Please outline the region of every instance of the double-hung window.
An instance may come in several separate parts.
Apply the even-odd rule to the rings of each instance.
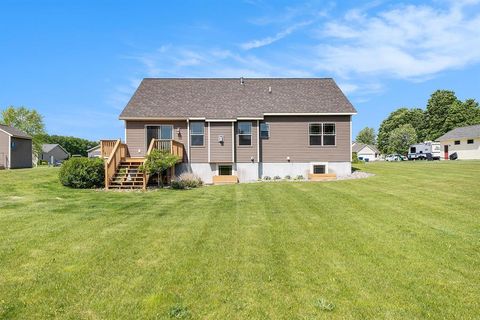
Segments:
[[[250,122],[238,122],[238,142],[240,146],[251,146],[252,144],[252,123]]]
[[[190,125],[190,142],[191,146],[204,146],[204,127],[205,127],[203,122],[191,122]]]
[[[336,137],[335,124],[333,123],[324,123],[323,126],[323,145],[326,146],[335,146],[336,142]]]
[[[264,122],[260,122],[260,138],[263,139],[268,139],[270,136],[270,128],[268,123]]]
[[[320,123],[311,123],[309,126],[309,141],[310,145],[317,145],[321,146],[322,144],[322,124]]]
[[[309,126],[309,144],[312,146],[336,146],[336,128],[335,123],[310,123]]]

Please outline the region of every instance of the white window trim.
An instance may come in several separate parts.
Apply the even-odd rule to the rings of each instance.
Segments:
[[[237,135],[236,133],[237,139],[238,147],[242,148],[245,147],[252,147],[253,145],[253,140],[252,142],[253,136],[253,132],[252,134],[253,129],[253,125],[251,121],[239,121],[237,125]],[[239,131],[239,127],[241,123],[249,123],[250,125],[250,134],[240,134]],[[245,136],[249,135],[251,139],[250,140],[250,145],[240,145],[240,141],[239,137],[240,135]]]
[[[309,122],[308,125],[307,131],[308,147],[316,148],[319,147],[336,147],[337,137],[336,139],[337,133],[337,129],[336,131],[337,126],[337,122],[333,122],[330,121],[326,122]],[[321,133],[319,134],[312,134],[314,135],[321,136],[321,144],[319,145],[314,145],[310,144],[310,126],[313,124],[320,124],[321,126]],[[335,126],[335,134],[325,134],[324,131],[324,125],[327,124],[334,124]],[[324,145],[324,138],[323,140],[324,135],[331,136],[335,136],[335,144],[333,145]]]
[[[10,170],[11,168],[11,153],[12,143],[11,141],[12,135],[9,135],[9,140],[8,140],[9,145],[8,152],[8,164],[6,164]],[[33,143],[32,144],[33,146]]]
[[[265,121],[261,121],[268,126],[268,135],[266,139],[269,139],[270,137],[270,123]],[[260,131],[261,127],[260,128],[261,123],[260,122],[256,122],[258,123],[259,137],[261,137],[261,129]],[[261,138],[264,139],[266,138]]]
[[[236,176],[237,172],[236,171],[236,167],[234,163],[230,163],[226,162],[224,163],[216,163],[216,175],[219,176],[219,167],[222,166],[231,166],[232,168],[232,176]]]
[[[166,126],[170,126],[171,128],[171,132],[172,140],[176,140],[174,138],[174,125],[172,124],[145,124],[144,127],[144,137],[145,147],[145,155],[148,150],[149,145],[147,139],[148,139],[147,134],[147,127],[155,127]]]
[[[311,162],[310,165],[310,173],[313,174],[314,174],[314,166],[319,165],[324,165],[325,167],[325,173],[328,174],[329,172],[328,162]]]
[[[198,121],[193,121],[197,123],[202,123],[203,125],[203,134],[192,134],[191,130],[191,126],[188,135],[189,133],[190,141],[192,135],[203,135],[203,144],[201,145],[191,145],[192,148],[204,148],[205,146],[205,124],[208,124],[208,122]],[[209,126],[208,129],[209,131]]]

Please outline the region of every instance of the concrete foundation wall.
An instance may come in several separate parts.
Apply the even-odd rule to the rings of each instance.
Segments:
[[[261,177],[259,169],[259,164],[257,163],[237,163],[236,166],[237,172],[237,176],[240,182],[256,181],[260,177]]]
[[[244,182],[255,181],[266,176],[268,176],[272,178],[276,176],[283,178],[288,175],[293,178],[301,174],[306,179],[313,169],[313,164],[319,164],[321,163],[237,163],[233,165],[234,174],[238,177],[240,182]],[[190,172],[199,176],[205,184],[209,184],[213,182],[213,176],[217,175],[217,164],[201,163],[183,163],[176,166],[176,174],[177,176],[184,172]],[[322,164],[326,164],[328,168],[328,173],[335,173],[339,177],[351,174],[351,162],[323,162]]]
[[[216,171],[217,167],[216,164],[202,163],[181,163],[176,166],[175,171],[176,175],[178,176],[183,173],[186,172],[194,173],[200,177],[204,183],[209,184],[213,183],[213,176],[216,175]]]

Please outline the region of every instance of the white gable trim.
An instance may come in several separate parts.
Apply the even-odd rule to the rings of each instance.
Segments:
[[[11,137],[13,136],[13,135],[4,130],[0,128],[0,132],[1,131],[5,133]]]

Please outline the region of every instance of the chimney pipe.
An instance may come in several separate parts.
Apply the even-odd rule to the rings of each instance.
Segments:
[[[240,79],[240,84],[244,85],[244,79],[242,76]]]

